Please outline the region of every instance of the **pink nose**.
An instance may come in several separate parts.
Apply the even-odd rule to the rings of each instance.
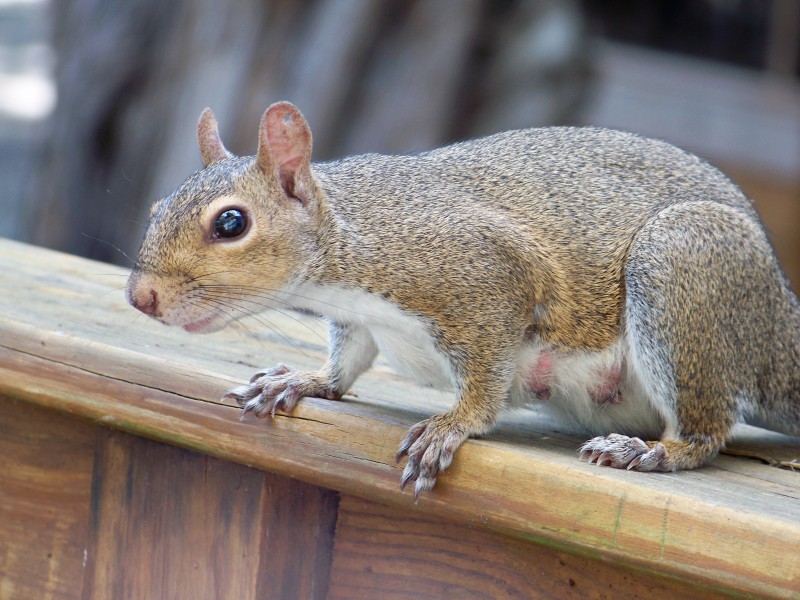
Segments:
[[[129,300],[132,306],[144,313],[151,316],[155,316],[158,310],[158,298],[156,290],[146,288],[136,288],[131,290]]]

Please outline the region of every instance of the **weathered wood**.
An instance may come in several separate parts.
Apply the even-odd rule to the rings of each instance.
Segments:
[[[0,395],[0,597],[4,600],[26,600],[34,598],[46,598],[54,600],[74,600],[80,597],[84,556],[88,532],[88,522],[95,426],[89,422]]]
[[[379,366],[354,385],[357,395],[341,402],[307,399],[291,414],[263,422],[250,417],[240,423],[238,409],[219,403],[220,394],[235,380],[246,379],[253,367],[284,361],[306,368],[321,364],[326,349],[315,325],[271,314],[268,321],[293,338],[291,346],[278,334],[233,329],[208,338],[193,337],[135,316],[122,300],[123,270],[9,242],[0,244],[0,393],[96,419],[108,425],[410,511],[419,510],[570,553],[659,574],[674,575],[737,591],[783,597],[800,594],[800,524],[797,519],[800,485],[797,474],[726,456],[702,470],[659,475],[622,472],[577,462],[575,449],[582,439],[557,433],[534,413],[516,413],[485,439],[468,441],[432,493],[423,496],[418,510],[398,485],[401,468],[394,464],[394,451],[407,426],[446,405],[444,396],[402,380]]]
[[[701,598],[709,600],[728,596],[707,589],[699,589],[686,582],[650,576],[583,557],[570,555],[560,550],[485,531],[481,527],[430,516],[421,510],[386,506],[349,496],[342,496],[336,534],[330,600],[432,598],[495,598],[499,599],[600,598],[609,597],[675,599]]]
[[[337,496],[332,492],[170,446],[109,430],[100,430],[95,468],[92,523],[85,583],[84,600],[160,598],[195,600],[281,598],[324,599],[327,589]]]

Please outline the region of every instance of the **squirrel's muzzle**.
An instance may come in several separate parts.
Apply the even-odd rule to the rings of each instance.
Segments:
[[[128,301],[132,306],[148,316],[155,317],[160,316],[159,311],[158,293],[140,277],[138,273],[135,272],[131,274],[128,283],[126,293]]]

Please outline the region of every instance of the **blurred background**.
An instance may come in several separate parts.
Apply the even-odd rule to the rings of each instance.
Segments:
[[[122,252],[134,256],[142,235],[147,207],[201,166],[195,141],[195,120],[205,105],[215,109],[227,147],[239,154],[254,154],[258,119],[269,103],[284,98],[298,104],[312,126],[317,161],[365,151],[404,152],[428,149],[447,142],[513,128],[559,124],[598,125],[628,130],[663,139],[699,154],[728,173],[756,201],[794,289],[800,285],[800,0],[380,0],[115,0],[0,0],[0,235],[103,260],[129,264]]]

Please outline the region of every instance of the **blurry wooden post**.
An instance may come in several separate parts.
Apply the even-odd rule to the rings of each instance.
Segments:
[[[194,139],[195,119],[205,105],[215,108],[227,146],[241,155],[254,152],[256,123],[267,104],[280,99],[290,99],[304,111],[314,130],[316,160],[365,151],[401,152],[422,150],[453,140],[509,128],[571,122],[585,93],[588,75],[585,39],[578,3],[551,0],[492,2],[488,0],[313,0],[231,0],[222,5],[211,0],[147,0],[111,5],[100,0],[62,0],[51,4],[59,98],[27,211],[28,238],[36,243],[100,259],[127,263],[112,245],[132,254],[141,238],[147,206],[200,166]]]

